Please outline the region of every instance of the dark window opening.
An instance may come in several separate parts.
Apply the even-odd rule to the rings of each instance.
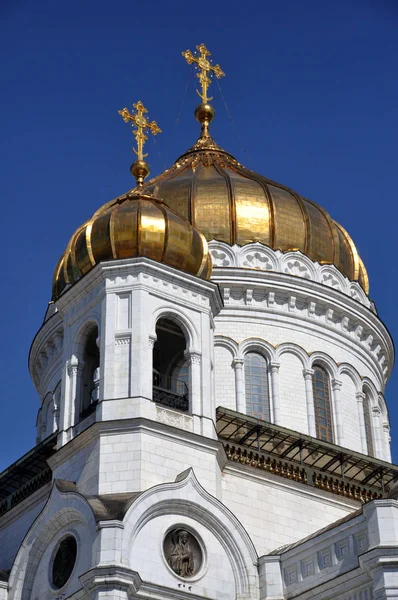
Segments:
[[[87,338],[84,350],[83,359],[84,366],[83,367],[81,386],[81,402],[80,419],[83,419],[94,411],[99,398],[98,396],[100,375],[99,371],[100,359],[99,349],[97,344],[98,334],[98,329],[96,326],[89,334]]]
[[[157,324],[156,331],[157,339],[154,345],[153,356],[153,400],[168,407],[186,412],[189,410],[189,393],[188,389],[189,379],[189,368],[188,363],[184,355],[186,350],[186,340],[184,334],[179,326],[171,320],[163,318],[159,320]]]

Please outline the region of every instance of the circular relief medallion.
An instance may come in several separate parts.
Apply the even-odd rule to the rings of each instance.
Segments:
[[[52,567],[52,584],[57,590],[63,587],[71,576],[76,561],[77,553],[77,543],[75,537],[70,535],[63,539],[60,543],[54,557]]]
[[[197,574],[202,566],[203,558],[201,547],[197,539],[188,531],[183,528],[177,528],[168,532],[164,540],[163,548],[165,557],[172,570],[179,576],[184,578],[188,578]]]

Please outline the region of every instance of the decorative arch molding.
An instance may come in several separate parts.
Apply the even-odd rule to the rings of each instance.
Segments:
[[[197,521],[214,535],[223,548],[230,561],[234,574],[236,590],[238,597],[257,597],[258,579],[257,565],[258,557],[253,542],[239,520],[218,500],[207,492],[198,482],[191,468],[177,476],[176,482],[157,485],[140,495],[129,508],[124,518],[124,531],[122,547],[122,561],[129,564],[131,549],[138,534],[147,523],[158,516],[172,513],[176,515],[189,517]]]
[[[77,331],[72,342],[71,355],[81,361],[83,352],[82,349],[89,333],[95,328],[97,328],[99,337],[100,333],[100,323],[98,317],[93,313],[89,313]]]
[[[53,420],[52,411],[56,409],[55,405],[54,392],[52,391],[48,391],[43,400],[41,408],[38,413],[37,430],[39,440],[44,440],[47,436],[47,432],[49,428],[49,419]],[[55,432],[54,431],[54,427],[52,427],[51,433]]]
[[[237,342],[231,338],[225,336],[219,335],[215,335],[214,340],[214,347],[221,347],[225,348],[230,351],[233,359],[237,358],[239,353],[239,346]]]
[[[357,370],[351,365],[347,363],[341,363],[338,368],[338,376],[345,374],[349,376],[354,384],[356,389],[356,393],[362,391],[362,380]]]
[[[349,287],[348,294],[354,299],[367,306],[369,301],[364,291],[360,285],[356,282],[350,282]]]
[[[84,497],[74,490],[74,483],[55,480],[50,495],[45,505],[24,538],[14,561],[9,580],[9,593],[8,600],[30,600],[37,569],[48,545],[60,531],[66,527],[80,524],[91,530],[94,540],[96,525],[92,509]]]
[[[362,384],[362,389],[368,392],[369,398],[371,400],[372,406],[376,406],[377,405],[380,392],[377,389],[375,385],[372,380],[367,377],[363,377],[361,382]]]
[[[238,265],[236,260],[237,256],[235,248],[236,247],[232,247],[225,243],[217,241],[211,241],[209,247],[212,259],[213,265],[219,267],[234,267]]]
[[[296,276],[311,280],[316,280],[316,268],[314,263],[306,256],[296,251],[289,251],[282,256],[281,263],[281,271],[287,274]]]
[[[200,349],[199,336],[196,325],[190,317],[177,307],[171,304],[167,304],[159,307],[155,310],[152,316],[152,322],[150,328],[150,338],[156,340],[156,325],[160,318],[165,318],[170,319],[180,326],[185,336],[189,352],[190,351],[197,351],[199,347]]]
[[[236,244],[232,246],[217,240],[213,240],[208,243],[214,268],[241,268],[284,273],[314,281],[342,292],[369,308],[373,308],[372,303],[358,283],[347,278],[332,264],[321,264],[312,260],[298,250],[291,250],[284,253],[279,250],[274,250],[258,241],[241,246]]]
[[[349,294],[348,281],[333,265],[321,265],[319,268],[319,282],[331,288],[339,290],[345,293],[345,294]]]
[[[270,248],[258,242],[257,243],[249,244],[241,248],[238,246],[234,246],[234,248],[239,248],[239,252],[237,258],[237,266],[247,268],[265,270],[271,270],[278,271],[278,259],[274,251]]]
[[[276,353],[275,357],[277,362],[280,362],[280,358],[284,353],[289,353],[295,356],[299,359],[302,364],[303,369],[310,369],[310,358],[307,352],[300,346],[293,343],[287,342],[279,345],[276,349]]]
[[[56,322],[53,323],[51,318],[42,328],[38,333],[32,345],[29,356],[29,369],[33,380],[37,390],[41,396],[46,391],[46,387],[52,378],[54,373],[61,365],[63,345],[64,331],[60,323]],[[56,325],[52,329],[51,325]]]
[[[249,352],[257,352],[263,355],[266,360],[270,363],[276,362],[276,351],[274,346],[262,338],[250,337],[240,342],[239,347],[239,351],[238,358],[243,359],[245,354]]]
[[[381,411],[382,416],[388,420],[388,409],[384,396],[380,391],[377,395],[377,402],[375,406],[378,406]]]
[[[316,351],[311,353],[309,357],[310,363],[310,368],[313,369],[317,365],[325,368],[329,375],[333,379],[338,379],[338,375],[339,371],[338,366],[334,359],[327,354],[320,351]]]

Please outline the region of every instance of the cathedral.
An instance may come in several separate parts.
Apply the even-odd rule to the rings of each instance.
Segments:
[[[348,232],[318,204],[242,165],[213,139],[210,126],[215,114],[208,93],[212,80],[225,75],[204,44],[182,53],[190,68],[196,69],[200,100],[195,115],[199,138],[167,170],[151,179],[143,148],[148,137],[162,132],[141,101],[118,112],[135,134],[134,188],[101,207],[74,232],[54,271],[51,299],[43,323],[30,346],[29,370],[40,399],[35,447],[0,474],[0,600],[288,600],[369,600],[398,598],[398,467],[391,464],[389,416],[383,393],[394,362],[393,342],[370,297],[367,270]]]

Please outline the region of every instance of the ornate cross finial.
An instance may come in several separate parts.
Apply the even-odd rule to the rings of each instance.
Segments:
[[[149,173],[149,167],[143,159],[148,155],[143,153],[143,149],[145,142],[148,138],[144,131],[148,130],[154,135],[156,135],[162,131],[155,121],[149,122],[144,115],[144,114],[148,112],[141,101],[134,104],[132,108],[136,109],[137,113],[130,113],[126,107],[118,111],[118,112],[126,123],[130,122],[134,123],[132,132],[136,139],[137,143],[137,151],[134,147],[133,150],[139,159],[132,165],[131,170],[132,174],[137,180],[138,186],[141,187],[145,178]],[[135,124],[136,129],[133,128]]]
[[[137,155],[140,162],[148,155],[143,153],[143,146],[148,138],[145,134],[145,130],[150,130],[153,135],[160,133],[162,132],[155,121],[150,122],[145,118],[144,114],[148,112],[141,101],[140,101],[133,105],[137,112],[137,114],[130,114],[127,108],[118,111],[118,112],[126,123],[131,122],[135,123],[136,129],[133,129],[133,135],[135,136],[137,143],[137,150],[133,149]]]
[[[200,71],[197,75],[201,85],[202,90],[201,94],[197,89],[196,91],[202,100],[202,104],[206,104],[213,98],[208,98],[207,94],[209,85],[211,84],[211,80],[208,74],[212,75],[214,74],[218,79],[226,75],[222,70],[219,64],[213,66],[207,57],[211,56],[210,52],[203,43],[195,47],[200,54],[196,57],[189,49],[182,53],[188,64],[195,64],[196,68],[200,69]]]

